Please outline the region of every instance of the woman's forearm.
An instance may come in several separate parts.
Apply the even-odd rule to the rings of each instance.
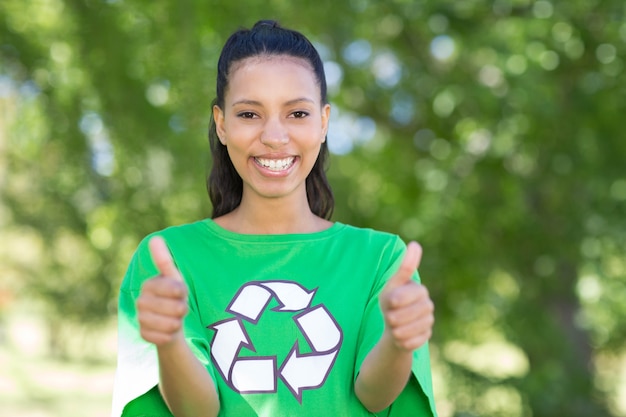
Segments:
[[[361,367],[355,383],[355,393],[363,405],[371,412],[377,412],[386,408],[395,400],[405,387],[411,373],[412,351],[400,348],[394,344],[391,337],[385,332],[383,336],[366,357]]]
[[[219,400],[212,378],[200,361],[194,356],[184,339],[165,346],[157,347],[160,371],[160,391],[166,403],[175,417],[216,417],[220,409]]]

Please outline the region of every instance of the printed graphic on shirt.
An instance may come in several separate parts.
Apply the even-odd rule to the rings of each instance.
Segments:
[[[317,290],[308,290],[296,282],[278,280],[274,281],[253,281],[243,285],[235,295],[225,311],[234,316],[206,327],[215,331],[211,344],[211,357],[220,374],[231,388],[237,392],[249,394],[260,393],[276,393],[279,378],[287,387],[301,404],[303,390],[319,388],[323,385],[332,369],[343,339],[341,328],[328,310],[323,304],[313,305],[313,299]],[[240,357],[241,350],[245,348],[252,352],[256,352],[253,342],[246,332],[244,321],[256,325],[269,304],[274,299],[279,304],[271,311],[297,313],[292,318],[310,347],[311,353],[301,353],[297,341],[275,341],[279,342],[293,343],[291,351],[279,366],[277,356],[250,356]]]

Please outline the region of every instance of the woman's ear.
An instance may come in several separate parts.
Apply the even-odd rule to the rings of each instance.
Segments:
[[[330,114],[331,108],[330,104],[325,104],[322,109],[321,115],[322,117],[322,141],[323,143],[326,139],[326,138],[328,131]]]
[[[224,113],[218,105],[213,105],[213,116],[216,128],[216,132],[219,139],[222,144],[226,146],[226,134],[224,124]]]

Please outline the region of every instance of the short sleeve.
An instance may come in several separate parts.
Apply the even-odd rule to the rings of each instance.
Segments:
[[[132,258],[121,286],[118,303],[118,342],[117,365],[113,390],[112,417],[150,416],[159,417],[172,416],[158,391],[159,374],[156,347],[142,338],[140,334],[135,304],[143,282],[159,274],[153,263],[147,245],[148,237],[141,242]],[[204,334],[204,330],[198,318],[197,309],[190,293],[189,311],[184,321],[184,333],[190,348],[215,381],[215,375],[210,359],[209,347]],[[142,410],[139,414],[131,410]]]
[[[387,282],[398,269],[406,252],[406,244],[397,236],[395,239],[385,246],[380,257],[378,278],[371,292],[364,314],[359,336],[359,344],[355,366],[355,380],[365,358],[379,340],[384,330],[384,321],[378,300],[381,292]],[[413,353],[412,376],[404,390],[390,407],[375,415],[379,416],[397,417],[404,416],[437,416],[434,400],[428,342]],[[417,282],[421,282],[419,275],[416,270],[413,279]]]

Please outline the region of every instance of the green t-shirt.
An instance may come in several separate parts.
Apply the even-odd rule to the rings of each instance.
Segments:
[[[220,400],[220,416],[371,416],[354,394],[354,383],[362,362],[382,334],[384,325],[377,297],[387,281],[400,265],[406,246],[397,235],[335,223],[328,230],[307,234],[271,235],[245,235],[227,231],[208,219],[199,222],[168,228],[155,234],[164,238],[189,289],[189,312],[184,321],[185,336],[192,350],[214,380]],[[158,391],[158,366],[155,347],[141,339],[136,318],[135,302],[143,282],[157,274],[148,249],[148,236],[138,247],[121,286],[119,305],[119,350],[112,416],[154,417],[171,416]],[[432,390],[429,353],[427,344],[414,352],[413,377],[392,407],[376,415],[393,416],[436,416]]]

